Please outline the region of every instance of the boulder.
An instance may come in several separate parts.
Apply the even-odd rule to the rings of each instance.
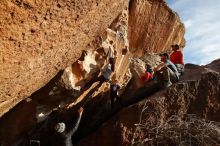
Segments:
[[[0,116],[16,105],[20,101],[26,98],[50,81],[58,72],[76,61],[80,57],[82,50],[86,49],[88,44],[98,36],[104,32],[111,23],[121,12],[127,4],[127,2],[122,0],[116,1],[106,0],[102,1],[98,0],[93,1],[69,0],[65,1],[59,0],[57,1],[51,0],[0,0],[0,20],[1,18],[0,36],[1,42],[0,49]]]
[[[185,42],[184,35],[185,31],[184,24],[180,20],[178,14],[171,10],[167,5],[164,0],[147,0],[143,1],[135,0],[131,0],[129,7],[129,26],[128,31],[129,44],[132,52],[137,55],[141,56],[141,54],[148,53],[153,53],[165,51],[171,51],[171,45],[175,44],[179,44],[181,47],[185,47]]]
[[[208,142],[215,145],[220,143],[219,139],[220,105],[220,74],[215,72],[206,72],[199,80],[193,81],[189,81],[182,83],[178,83],[165,90],[159,92],[138,103],[124,109],[102,125],[100,128],[90,135],[81,140],[78,145],[82,146],[91,145],[103,145],[107,146],[113,145],[118,146],[139,145],[172,144],[177,145],[183,142],[187,142],[191,138],[191,144],[204,144]],[[177,135],[178,139],[174,139]],[[206,137],[212,137],[211,139]]]

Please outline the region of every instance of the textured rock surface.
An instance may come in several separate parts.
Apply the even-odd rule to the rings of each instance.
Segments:
[[[161,60],[159,55],[153,54],[146,54],[144,55],[140,58],[133,58],[130,66],[133,78],[133,84],[132,82],[133,90],[134,90],[138,88],[143,87],[144,84],[142,80],[141,81],[141,77],[145,75],[146,69],[146,64],[150,65],[153,68],[160,63],[160,59]]]
[[[77,0],[73,1],[69,0],[65,1],[59,0],[58,1],[50,0],[45,1],[41,0],[1,0],[0,3],[0,37],[1,41],[0,50],[0,115],[6,112],[17,103],[44,85],[61,69],[74,62],[79,58],[82,51],[94,38],[104,31],[123,9],[127,2],[122,0],[114,1],[107,0],[101,1],[100,0],[84,1]]]
[[[165,3],[163,0],[147,0],[143,1],[139,0],[133,0],[130,5],[129,18],[129,31],[128,35],[130,47],[132,51],[138,54],[142,54],[144,52],[152,53],[153,52],[162,52],[166,47],[166,50],[171,49],[169,46],[176,43],[182,45],[180,46],[185,46],[184,34],[185,30],[184,25],[181,23],[177,13],[173,12]]]
[[[133,0],[130,5],[129,12],[129,19],[127,19],[127,10],[122,11],[124,6],[128,2],[120,0],[116,2],[107,0],[103,1],[96,0],[87,2],[75,1],[43,1],[39,0],[35,1],[31,0],[14,0],[8,1],[4,0],[0,2],[1,10],[1,19],[0,36],[1,40],[0,61],[0,115],[6,112],[20,101],[27,97],[35,91],[44,85],[60,70],[71,64],[77,60],[81,54],[82,50],[91,48],[90,42],[98,36],[102,36],[104,31],[108,26],[115,34],[115,36],[107,37],[107,40],[112,38],[117,52],[116,67],[116,74],[120,72],[116,78],[120,79],[126,71],[122,66],[129,63],[130,53],[122,54],[122,50],[130,47],[133,51],[142,52],[143,49],[147,52],[157,52],[173,43],[180,43],[184,46],[184,29],[177,15],[168,8],[164,2],[160,0],[154,1],[150,0],[146,1],[141,1]],[[129,20],[129,42],[123,38],[127,38],[127,20]],[[110,27],[112,20],[117,17]],[[121,34],[125,36],[120,38]],[[118,15],[121,11],[122,15]]]
[[[87,110],[92,112],[87,117],[92,117],[97,114],[96,118],[101,115],[98,113],[102,110],[101,117],[107,117],[110,111],[109,107],[106,112],[105,108],[110,106],[107,99],[108,84],[99,84],[90,82],[100,74],[100,71],[109,61],[110,48],[112,48],[114,54],[115,69],[112,78],[117,78],[121,84],[126,85],[130,77],[127,73],[130,61],[129,56],[131,56],[128,50],[129,47],[127,42],[127,22],[128,18],[127,11],[123,10],[117,17],[103,35],[96,37],[88,46],[89,50],[83,50],[81,55],[78,60],[60,72],[47,84],[39,90],[35,92],[28,98],[30,100],[24,100],[3,116],[0,120],[0,141],[3,141],[8,144],[15,141],[16,144],[16,138],[22,137],[22,133],[27,133],[31,129],[41,122],[45,120],[52,110],[58,107],[65,109],[65,106],[72,107],[74,111],[76,107],[83,104],[84,105],[90,103]],[[40,138],[42,144],[48,141],[48,137],[44,135]],[[96,121],[100,122],[98,117],[92,124],[87,124],[87,126],[92,127]],[[34,131],[37,133],[41,133],[40,136],[46,131]],[[95,108],[96,104],[97,103],[103,105]],[[20,124],[26,122],[27,120],[28,124],[24,125]],[[10,131],[7,136],[3,133]],[[21,117],[19,113],[25,113]],[[24,142],[19,144],[24,146]],[[67,117],[72,117],[72,115],[68,115]],[[23,142],[27,139],[23,138]],[[17,124],[21,125],[18,128]],[[92,83],[89,85],[85,83]],[[29,138],[26,134],[23,135],[27,136]],[[13,123],[15,124],[8,124]]]
[[[218,60],[215,60],[209,64],[205,66],[205,67],[209,68],[218,72],[220,72],[220,59],[216,59]]]
[[[23,140],[28,143],[30,138],[27,131],[29,131],[48,116],[53,108],[62,107],[71,101],[73,105],[72,111],[76,111],[78,106],[85,105],[86,112],[82,130],[93,129],[94,125],[96,126],[103,122],[103,117],[108,118],[112,114],[110,109],[109,98],[106,98],[108,93],[108,83],[102,85],[95,83],[89,88],[83,89],[84,83],[88,80],[97,76],[103,64],[107,63],[109,59],[103,61],[99,53],[103,50],[105,55],[109,53],[109,48],[114,48],[115,60],[115,69],[112,78],[117,78],[121,84],[128,81],[130,77],[128,70],[130,59],[132,55],[129,51],[130,45],[136,45],[135,40],[130,43],[127,41],[128,32],[132,33],[136,29],[131,27],[132,24],[142,34],[142,30],[137,26],[135,17],[142,21],[141,17],[143,18],[142,11],[145,13],[150,8],[144,7],[148,4],[159,4],[163,9],[146,13],[146,16],[154,16],[165,13],[167,15],[173,12],[168,9],[162,0],[143,2],[143,9],[134,9],[142,4],[137,1],[133,1],[129,10],[129,19],[127,9],[123,10],[123,5],[129,1],[91,1],[85,2],[75,1],[71,4],[70,1],[31,1],[25,0],[7,1],[0,1],[1,7],[13,7],[13,10],[9,9],[2,11],[3,16],[10,15],[7,20],[1,21],[3,27],[0,29],[9,33],[2,33],[3,42],[0,59],[2,65],[0,75],[2,84],[0,85],[1,95],[0,113],[2,114],[21,100],[33,93],[27,100],[24,100],[0,119],[0,141],[11,142],[22,142],[14,139],[18,137],[28,136],[28,138]],[[164,35],[170,36],[171,43],[175,42],[176,31],[180,30],[175,26],[171,31],[164,31]],[[166,42],[161,42],[155,50],[154,45],[149,46],[152,50],[144,48],[145,51],[153,52],[161,51]],[[143,21],[144,25],[148,23],[150,25],[160,23],[161,20],[152,18],[150,22]],[[181,24],[178,18],[174,13],[169,16],[174,16],[170,21],[175,21],[172,25]],[[63,69],[68,66],[65,70],[57,75],[47,84],[46,83],[61,69]],[[72,96],[72,90],[79,90],[79,96]],[[47,141],[49,135],[46,131],[46,135],[40,135],[44,140],[42,141]],[[156,28],[150,28],[149,33],[153,35]],[[74,120],[69,114],[60,116]],[[60,79],[63,80],[64,86],[59,86]],[[177,37],[183,37],[184,30],[177,34],[183,34]],[[128,19],[130,21],[129,26],[132,31],[128,31]],[[150,41],[159,42],[156,37]],[[34,93],[33,92],[44,85],[44,87]],[[111,25],[107,25],[115,18],[116,18]],[[135,14],[139,12],[141,16],[133,15]],[[27,120],[28,124],[22,126]],[[145,40],[140,43],[145,45]],[[137,52],[142,49],[137,47]],[[25,113],[21,118],[20,113]],[[106,32],[103,30],[109,26]],[[37,132],[32,135],[38,134],[42,132]],[[93,49],[92,53],[89,49]],[[161,24],[161,26],[168,24]],[[159,45],[162,45],[161,49]]]
[[[180,79],[180,81],[189,80],[196,80],[200,78],[201,78],[202,74],[206,73],[210,71],[213,71],[220,72],[220,59],[216,60],[215,60],[209,64],[205,65],[206,66],[202,66],[191,64],[187,64],[186,63],[185,68],[184,77],[183,75]]]
[[[215,72],[209,72],[201,76],[203,77],[196,81],[190,81],[183,83],[179,83],[172,86],[166,90],[159,92],[145,100],[142,101],[125,109],[100,127],[98,130],[86,138],[83,139],[79,144],[80,146],[89,145],[93,146],[98,145],[113,145],[117,146],[126,145],[130,145],[136,137],[142,139],[145,133],[138,132],[138,130],[134,124],[143,124],[147,121],[153,123],[145,123],[148,125],[161,125],[167,121],[172,115],[178,116],[179,119],[184,118],[186,114],[194,114],[197,116],[213,121],[220,122],[220,74]],[[147,143],[147,139],[145,139],[147,144],[151,145],[153,143]],[[96,139],[95,141],[92,139]]]

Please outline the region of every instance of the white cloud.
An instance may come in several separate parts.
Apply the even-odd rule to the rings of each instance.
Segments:
[[[187,63],[206,64],[212,61],[212,60],[220,58],[220,22],[219,16],[220,12],[220,1],[218,0],[214,0],[210,1],[206,0],[192,0],[194,1],[188,0],[168,0],[167,2],[173,10],[177,11],[186,28],[186,32],[185,37],[187,42],[185,50],[184,49],[185,55],[185,60]]]
[[[185,21],[184,20],[184,24],[186,29],[191,27],[193,22],[191,22],[193,21],[189,19]]]

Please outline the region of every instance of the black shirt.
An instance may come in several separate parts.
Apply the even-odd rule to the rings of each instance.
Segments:
[[[63,133],[59,133],[57,132],[55,133],[51,140],[51,144],[53,144],[50,146],[73,146],[72,143],[72,136],[76,131],[78,129],[81,118],[81,113],[77,120],[74,127],[68,132],[64,131]]]

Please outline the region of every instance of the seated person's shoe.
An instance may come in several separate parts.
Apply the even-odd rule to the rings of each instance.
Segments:
[[[164,82],[162,86],[162,88],[167,88],[171,86],[172,84],[172,82],[168,81],[166,82]]]

